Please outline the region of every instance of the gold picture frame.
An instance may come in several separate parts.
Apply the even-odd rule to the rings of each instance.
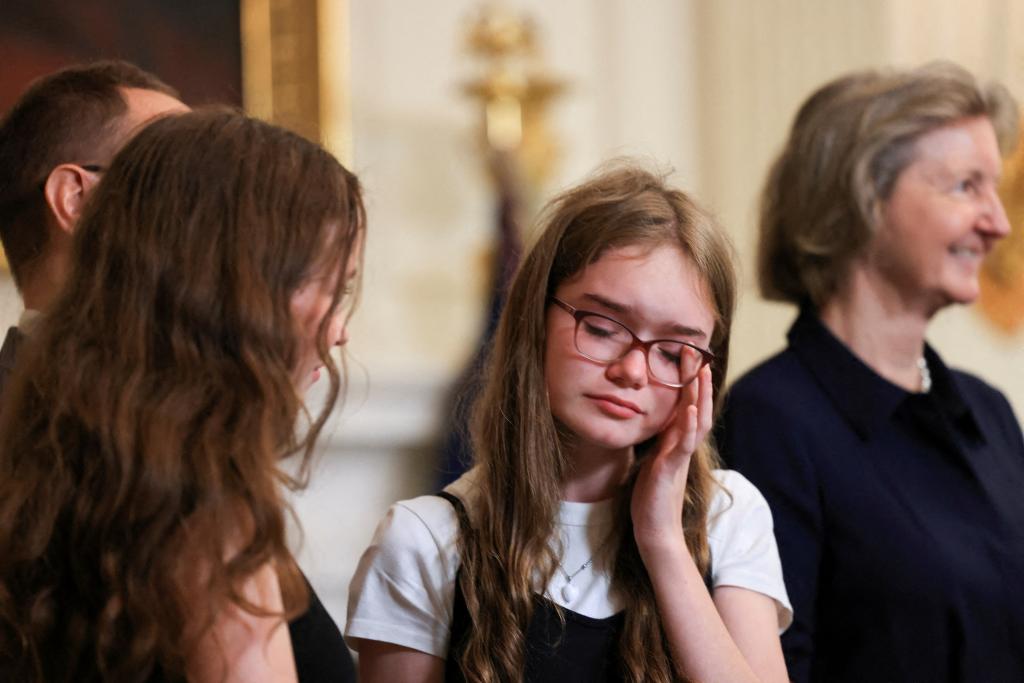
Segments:
[[[1008,334],[1016,334],[1024,325],[1024,136],[1022,136],[1015,151],[1005,162],[1000,194],[1011,226],[1010,235],[999,242],[987,259],[982,270],[981,283],[980,309],[997,328]],[[1024,120],[1020,127],[1024,131]]]
[[[243,103],[250,114],[289,128],[310,139],[320,142],[346,164],[351,163],[352,147],[349,89],[349,25],[348,0],[241,0]]]

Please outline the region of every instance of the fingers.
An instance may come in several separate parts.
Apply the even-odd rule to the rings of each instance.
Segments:
[[[705,366],[699,373],[696,379],[681,390],[679,402],[675,411],[662,431],[660,442],[657,452],[658,456],[684,460],[692,454],[711,429],[713,417],[713,397],[712,376],[710,368]]]
[[[697,414],[696,429],[699,430],[698,443],[711,428],[713,417],[713,395],[712,374],[709,366],[704,366],[699,372],[696,379],[684,388],[676,414],[675,424],[685,432],[688,428],[688,409],[696,406]]]
[[[697,404],[699,412],[699,418],[698,423],[702,438],[710,431],[713,425],[713,385],[711,368],[705,365],[701,370],[698,376],[698,381],[693,384],[699,384],[699,397],[697,400]]]
[[[707,366],[704,366],[698,373],[697,377],[683,388],[680,398],[681,405],[696,405],[699,399],[701,391],[700,385],[704,371]]]
[[[692,404],[685,407],[682,418],[685,420],[682,439],[679,447],[677,453],[683,456],[688,456],[694,452],[702,435],[698,425],[698,408]]]
[[[665,446],[671,443],[674,453],[680,456],[690,456],[712,428],[713,412],[713,395],[711,369],[705,366],[698,375],[697,379],[685,388],[686,393],[681,399],[674,422],[669,429],[675,433],[673,440],[666,439]]]

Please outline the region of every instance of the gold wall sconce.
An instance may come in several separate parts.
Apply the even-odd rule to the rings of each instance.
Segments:
[[[510,160],[517,175],[534,191],[538,191],[553,172],[559,155],[559,146],[547,123],[547,114],[551,103],[567,90],[565,83],[549,75],[542,61],[533,21],[508,10],[497,3],[490,3],[483,6],[471,19],[466,30],[465,43],[467,50],[477,61],[479,74],[463,84],[462,90],[479,104],[480,120],[480,141],[490,163],[492,173],[502,173],[495,165],[496,157],[504,160],[497,165],[504,168]]]

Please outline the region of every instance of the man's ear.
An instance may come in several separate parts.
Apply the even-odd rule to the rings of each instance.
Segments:
[[[44,196],[50,212],[58,226],[69,235],[73,232],[79,218],[88,194],[98,181],[98,177],[93,173],[74,164],[61,164],[51,171],[44,185]]]

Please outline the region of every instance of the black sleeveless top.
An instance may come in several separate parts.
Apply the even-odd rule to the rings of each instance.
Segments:
[[[325,608],[307,579],[306,583],[309,593],[309,607],[307,611],[290,622],[288,626],[298,677],[299,683],[355,683],[357,679],[353,661],[339,628]]]
[[[624,625],[625,613],[621,612],[605,618],[593,618],[565,608],[560,608],[565,617],[564,630],[559,619],[555,603],[544,596],[534,595],[534,613],[527,628],[524,679],[528,683],[568,683],[578,681],[598,683],[617,683],[625,680],[618,655],[618,642]],[[450,642],[445,671],[445,683],[465,683],[465,678],[458,663],[468,634],[472,628],[472,622],[461,588],[461,568],[457,575],[450,633]],[[448,501],[455,508],[461,530],[468,525],[468,516],[462,501],[450,493],[443,491],[436,494]],[[711,591],[711,578],[709,573],[704,578],[705,584]]]

